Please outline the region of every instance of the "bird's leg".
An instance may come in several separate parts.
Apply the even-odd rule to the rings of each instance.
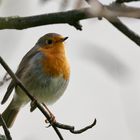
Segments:
[[[42,104],[46,110],[48,112],[50,116],[50,120],[51,124],[54,124],[56,121],[55,117],[51,111],[50,111],[45,103],[42,103]],[[48,123],[49,122],[46,118],[45,122]]]

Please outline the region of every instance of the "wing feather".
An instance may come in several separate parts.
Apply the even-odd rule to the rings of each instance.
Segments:
[[[16,71],[16,76],[20,79],[22,75],[22,73],[28,65],[28,63],[33,56],[38,53],[36,44],[23,58],[20,64],[19,65],[17,72]],[[16,82],[15,84],[14,80],[12,80],[8,87],[6,92],[1,102],[1,104],[3,104],[7,101],[13,90],[16,86]]]

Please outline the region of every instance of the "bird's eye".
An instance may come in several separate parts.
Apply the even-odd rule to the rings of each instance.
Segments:
[[[54,42],[50,39],[46,41],[48,43],[46,44],[50,44],[49,45],[53,43]]]

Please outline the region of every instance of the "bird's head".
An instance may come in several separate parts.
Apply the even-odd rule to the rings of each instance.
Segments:
[[[47,49],[45,50],[50,49],[57,49],[57,47],[65,46],[64,45],[63,41],[64,42],[68,37],[64,37],[59,34],[55,33],[49,33],[43,36],[38,40],[37,45],[40,45],[38,46],[42,48],[43,49]]]

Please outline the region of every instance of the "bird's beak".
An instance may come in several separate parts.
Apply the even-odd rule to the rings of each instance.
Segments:
[[[64,37],[64,39],[63,37],[61,41],[63,42],[68,39],[68,37]]]
[[[60,43],[63,42],[69,38],[67,37],[62,37],[64,38],[60,38],[60,39],[56,41],[56,43]]]

